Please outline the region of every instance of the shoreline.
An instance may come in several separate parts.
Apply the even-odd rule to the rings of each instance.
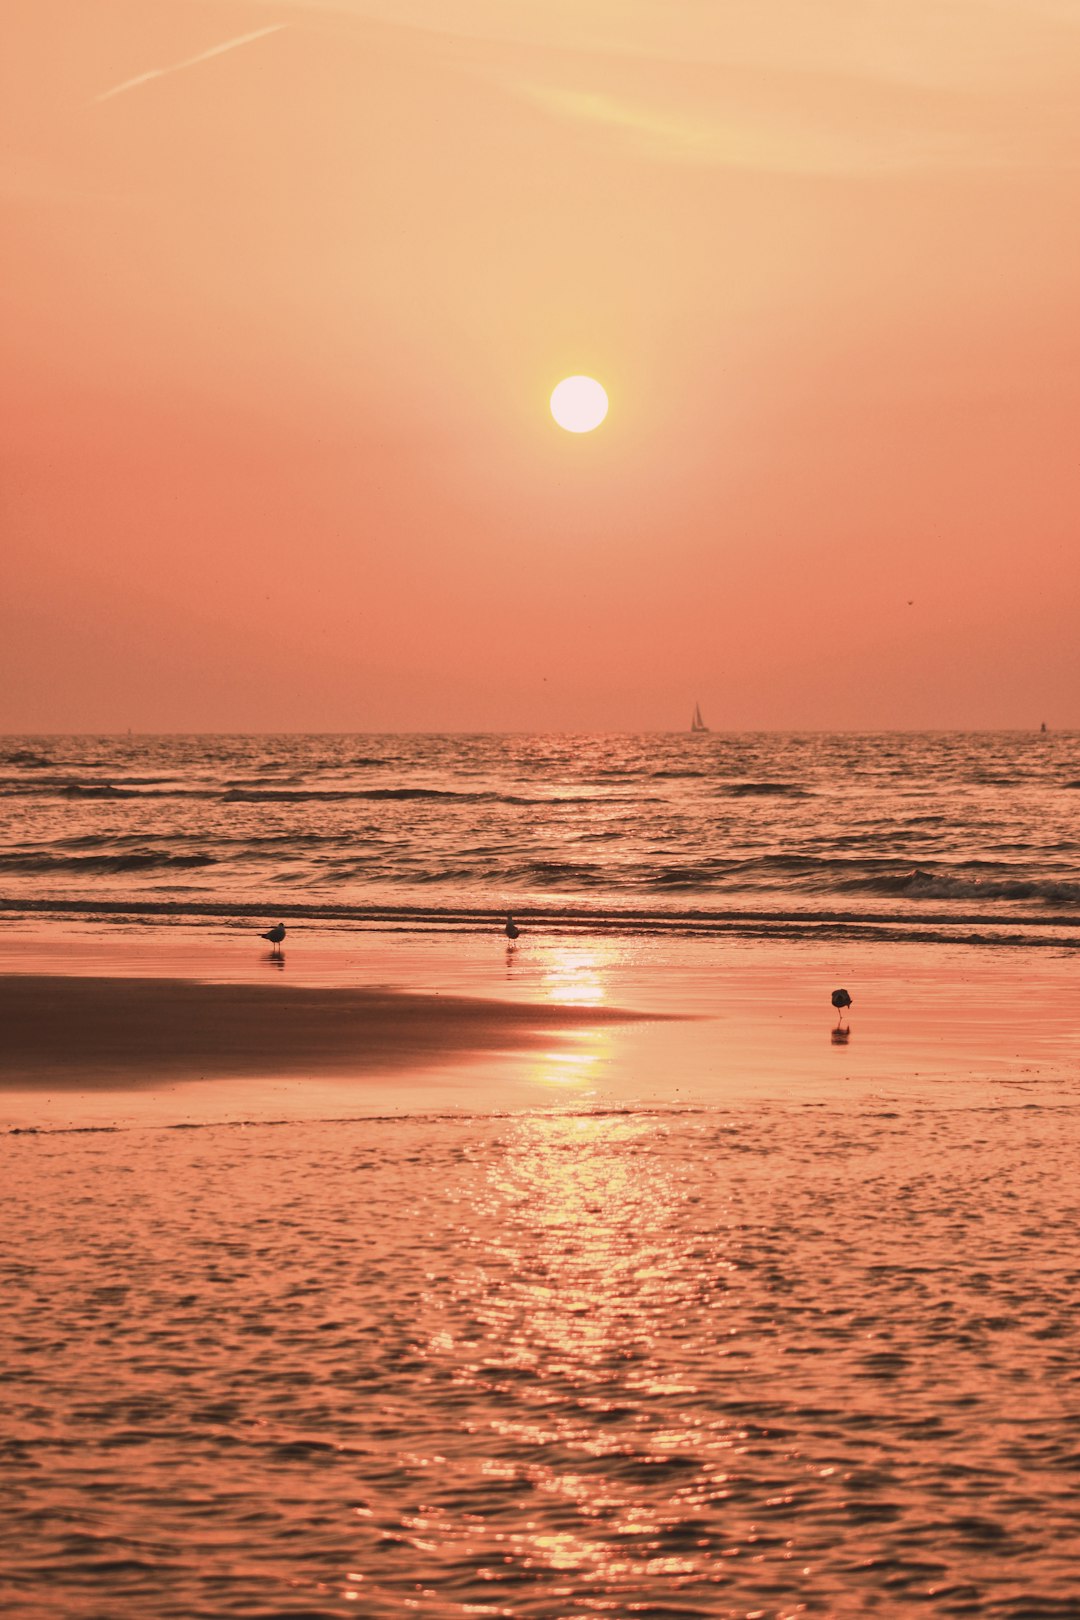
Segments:
[[[742,903],[653,904],[610,907],[567,900],[532,900],[524,896],[511,909],[553,938],[638,937],[769,940],[850,940],[1080,949],[1080,916],[1069,910],[1003,912],[995,909],[951,909],[927,900],[917,911],[880,902],[879,908],[852,909],[834,905],[771,907]],[[0,897],[0,916],[15,926],[62,926],[99,922],[103,927],[195,926],[246,928],[272,914],[293,926],[330,932],[489,935],[502,912],[470,903],[443,905],[407,901],[360,904],[333,900],[301,902],[278,900],[273,908],[261,899],[208,900],[74,896],[10,896]]]
[[[246,930],[55,923],[0,936],[0,1129],[117,1123],[393,1115],[447,1108],[474,1113],[537,1108],[714,1108],[770,1100],[806,1106],[901,1100],[931,1107],[973,1098],[1072,1097],[1080,1075],[1080,1035],[1075,1027],[1074,953],[885,942],[525,937],[514,952],[489,935],[292,932],[277,958]],[[829,994],[842,984],[855,1004],[839,1036]]]

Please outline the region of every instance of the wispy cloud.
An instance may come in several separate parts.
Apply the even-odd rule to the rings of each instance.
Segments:
[[[518,84],[517,92],[554,118],[600,128],[648,156],[681,162],[776,173],[834,175],[895,173],[945,164],[991,163],[1000,156],[989,150],[929,121],[906,125],[882,118],[872,125],[850,113],[846,120],[806,98],[782,110],[770,99],[757,106],[718,95],[712,105],[685,95],[682,103],[532,83]]]
[[[162,67],[152,69],[120,83],[91,98],[94,103],[104,102],[151,81],[178,72],[282,30],[288,25],[282,23],[267,26],[228,40],[190,57]]]

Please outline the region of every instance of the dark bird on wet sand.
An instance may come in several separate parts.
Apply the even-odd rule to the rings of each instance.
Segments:
[[[512,917],[508,914],[506,918],[505,929],[505,933],[508,941],[512,944],[518,939],[520,932]]]
[[[843,1014],[844,1010],[853,1004],[852,999],[846,989],[837,989],[832,994],[831,999],[832,1005],[838,1010],[838,1023]]]
[[[278,923],[272,927],[269,931],[261,934],[260,937],[270,942],[275,950],[279,949],[286,935],[286,930],[284,925]]]

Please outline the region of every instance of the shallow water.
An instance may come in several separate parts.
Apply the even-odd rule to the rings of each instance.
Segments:
[[[851,1105],[773,1102],[722,1110],[552,1113],[4,1138],[1,1199],[6,1233],[0,1311],[9,1414],[2,1454],[9,1614],[102,1617],[498,1615],[538,1617],[881,1615],[1075,1616],[1080,1588],[1078,1234],[1074,1193],[1078,1143],[1075,1084],[1070,1099]]]
[[[305,1120],[455,1111],[479,1114],[533,1107],[640,1108],[721,1107],[752,1100],[931,1105],[944,1091],[956,1102],[1025,1098],[1047,1104],[1067,1098],[1080,1068],[1073,951],[885,942],[749,941],[610,936],[568,939],[531,925],[512,952],[497,929],[473,935],[362,930],[324,932],[316,923],[291,929],[282,955],[273,955],[252,928],[52,922],[33,931],[12,926],[0,930],[0,973],[259,984],[286,996],[292,988],[378,987],[386,991],[606,1011],[609,1018],[546,1032],[542,1044],[522,1050],[434,1051],[404,1072],[398,1063],[323,1074],[316,1063],[238,1078],[227,1061],[217,1073],[206,1050],[188,1080],[170,1064],[135,1078],[128,1070],[80,1089],[76,1075],[28,1080],[10,1076],[7,1047],[0,1049],[0,1130]],[[841,1031],[830,998],[836,985],[848,985],[855,1001]],[[610,1016],[618,1008],[647,1016],[626,1022]],[[252,1039],[267,1060],[266,1040],[253,1028]]]

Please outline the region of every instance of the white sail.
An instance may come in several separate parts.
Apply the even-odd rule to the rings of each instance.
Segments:
[[[699,703],[695,703],[694,711],[690,728],[692,732],[704,732],[709,729],[704,722]]]

